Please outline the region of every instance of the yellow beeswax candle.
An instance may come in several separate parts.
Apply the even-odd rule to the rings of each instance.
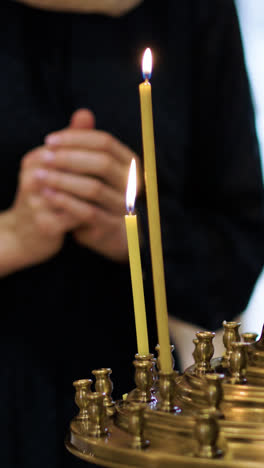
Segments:
[[[133,214],[136,192],[136,168],[135,159],[133,159],[131,164],[127,189],[126,201],[128,213],[125,218],[128,246],[129,257],[131,278],[133,295],[134,309],[137,341],[138,353],[140,355],[144,355],[149,354],[149,348],[147,326],[144,294],[141,262],[138,233],[137,216]]]
[[[151,255],[154,291],[158,336],[160,348],[160,367],[163,372],[172,372],[172,360],[170,344],[168,319],[167,304],[164,273],[164,269],[161,234],[157,179],[153,120],[151,86],[149,81],[152,69],[152,58],[150,49],[146,49],[143,59],[143,64],[142,68],[145,81],[139,85],[143,147],[144,155],[144,167],[146,191],[149,229]]]

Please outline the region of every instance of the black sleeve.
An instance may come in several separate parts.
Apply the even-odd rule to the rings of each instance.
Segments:
[[[180,200],[176,200],[173,182],[173,171],[178,169],[170,167],[170,174],[163,174],[167,181],[160,185],[160,202],[166,283],[169,314],[209,329],[215,329],[221,326],[223,320],[231,320],[245,310],[256,281],[261,271],[264,259],[264,230],[263,185],[253,109],[245,65],[238,21],[234,5],[231,0],[203,0],[192,2],[192,117],[190,149],[185,162],[187,176],[184,182],[184,193]]]

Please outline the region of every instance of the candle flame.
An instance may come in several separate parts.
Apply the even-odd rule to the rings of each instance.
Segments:
[[[129,213],[133,213],[135,204],[136,192],[136,163],[134,158],[133,157],[130,167],[128,180],[126,196],[126,204],[127,210]]]
[[[152,70],[152,54],[150,48],[147,48],[144,53],[142,63],[142,70],[143,76],[145,80],[149,80],[151,78]]]

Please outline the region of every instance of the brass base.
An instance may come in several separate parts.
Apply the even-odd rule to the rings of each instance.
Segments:
[[[181,375],[175,372],[166,376],[165,384],[160,380],[164,377],[161,372],[157,372],[158,380],[153,379],[150,364],[136,365],[137,392],[132,391],[128,399],[115,402],[115,413],[107,418],[100,437],[91,436],[91,419],[87,402],[91,397],[89,393],[77,398],[80,408],[84,415],[87,407],[87,417],[73,419],[65,443],[68,450],[74,455],[88,462],[111,468],[198,468],[263,468],[264,460],[264,386],[262,379],[264,364],[264,327],[260,341],[243,346],[237,333],[237,328],[233,322],[225,325],[225,340],[227,353],[222,357],[212,359],[211,340],[208,344],[208,334],[200,335],[194,342],[198,348],[198,352],[194,353],[195,363]],[[235,346],[231,338],[236,329]],[[98,406],[98,414],[102,414],[103,408]],[[142,402],[138,401],[141,390]],[[137,398],[133,398],[136,392]]]
[[[192,418],[178,416],[177,425],[173,415],[167,414],[165,420],[156,413],[153,419],[148,413],[147,418],[146,436],[150,439],[150,446],[142,450],[135,450],[131,448],[131,436],[123,430],[118,428],[114,423],[109,427],[109,436],[99,439],[83,436],[80,429],[72,427],[66,442],[67,449],[74,455],[88,462],[111,468],[155,468],[189,468],[200,467],[216,468],[220,466],[224,468],[263,468],[264,453],[263,440],[263,429],[254,424],[234,425],[226,423],[221,426],[220,433],[219,450],[223,450],[222,458],[209,459],[196,457],[197,445],[192,437],[194,426]],[[249,441],[248,437],[250,432],[252,436]]]

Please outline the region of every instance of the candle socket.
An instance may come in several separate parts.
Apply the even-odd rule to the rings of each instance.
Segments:
[[[106,412],[107,416],[113,416],[115,412],[115,403],[112,399],[111,395],[113,390],[113,384],[110,378],[111,373],[112,375],[112,370],[109,368],[102,368],[97,370],[93,370],[92,373],[96,378],[95,386],[95,390],[103,395],[103,403],[106,409]]]
[[[205,395],[208,406],[208,412],[212,413],[215,417],[219,418],[223,418],[223,414],[219,408],[223,395],[222,383],[225,377],[225,374],[212,373],[204,375],[204,387]]]
[[[237,384],[243,384],[247,381],[245,377],[246,373],[247,364],[248,360],[247,351],[249,344],[245,342],[233,342],[231,345],[230,366],[230,370],[231,376],[228,380],[228,383]]]
[[[222,358],[222,367],[225,368],[229,368],[230,364],[230,359],[232,352],[232,343],[235,342],[239,342],[240,340],[240,336],[238,330],[241,324],[242,323],[234,322],[229,322],[225,321],[223,322],[224,332],[223,337],[223,341],[225,348],[225,352]]]
[[[155,348],[155,349],[157,353],[157,364],[156,362],[157,371],[158,373],[161,369],[160,360],[160,346],[158,343]],[[175,363],[174,359],[173,354],[171,356],[172,367],[172,371],[174,369]],[[174,351],[175,347],[174,345],[170,345],[171,353]]]
[[[146,405],[141,403],[131,402],[127,408],[128,412],[128,431],[132,437],[132,441],[131,446],[134,449],[141,449],[145,448],[149,445],[149,441],[145,439],[144,434],[144,429],[145,423],[144,416],[144,412],[146,408]]]
[[[160,399],[157,406],[157,409],[166,412],[173,412],[177,410],[177,408],[174,403],[176,390],[176,378],[179,374],[178,370],[170,373],[159,371],[159,389]]]
[[[196,417],[196,423],[194,431],[194,435],[198,445],[196,452],[196,456],[199,457],[211,459],[216,458],[222,455],[222,451],[218,448],[217,443],[219,432],[219,424],[217,419],[214,414],[210,413],[206,409],[200,410]]]
[[[263,372],[264,364],[264,324],[262,330],[262,331],[259,339],[254,343],[250,344],[247,349],[248,351],[248,364],[246,374],[247,381],[249,385],[253,385],[264,386],[264,376]]]
[[[152,362],[152,369],[151,369],[153,376],[153,386],[151,387],[154,387],[156,379],[158,378],[156,367],[157,365],[157,358],[154,357],[154,354],[150,353],[146,354],[141,354],[137,353],[136,355],[135,353],[135,359],[138,361],[147,361],[145,360]]]
[[[248,343],[249,346],[246,348],[248,360],[248,364],[250,364],[251,359],[251,355],[254,349],[252,345],[257,342],[258,333],[246,332],[242,334],[241,335],[241,336],[244,342]]]
[[[88,419],[88,409],[89,401],[87,397],[88,394],[91,393],[91,386],[93,382],[91,379],[80,379],[82,380],[77,380],[73,382],[73,386],[75,387],[75,402],[79,409],[79,414],[78,412],[77,416],[73,419],[83,421]]]
[[[88,417],[89,419],[87,429],[87,435],[92,437],[99,438],[107,435],[108,429],[106,423],[106,412],[104,404],[104,397],[101,393],[97,392],[92,392],[87,395],[88,405],[87,409],[88,411]]]
[[[135,380],[136,388],[130,392],[127,398],[128,401],[131,401],[144,403],[148,403],[152,401],[152,391],[154,390],[155,374],[154,372],[155,364],[154,354],[142,355],[136,354],[133,363],[135,370]]]
[[[258,335],[258,333],[248,332],[246,332],[241,334],[243,341],[248,343],[251,344],[256,342]]]
[[[192,355],[194,360],[195,367],[198,364],[199,358],[197,354],[197,346],[199,342],[198,338],[194,338],[193,340],[193,344],[195,345]]]
[[[211,364],[211,360],[213,356],[214,352],[214,347],[212,341],[215,336],[215,332],[206,331],[201,332],[197,332],[196,335],[198,342],[195,349],[195,357],[196,361],[195,368],[195,373],[199,376],[212,371]]]

